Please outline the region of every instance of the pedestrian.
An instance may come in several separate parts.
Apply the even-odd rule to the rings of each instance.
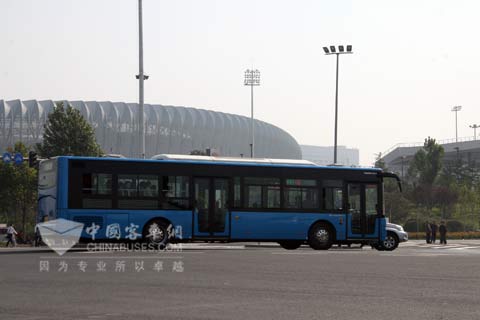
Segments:
[[[440,240],[440,244],[447,244],[446,238],[447,232],[447,228],[445,224],[445,221],[441,221],[440,228],[439,226]]]
[[[10,243],[11,243],[13,247],[16,247],[16,235],[18,234],[13,225],[14,224],[10,224],[8,228],[7,229],[7,238],[8,240],[6,246],[8,247]]]
[[[436,240],[436,236],[438,227],[435,221],[434,220],[431,224],[431,243],[435,244]]]
[[[429,222],[427,220],[425,224],[426,239],[426,243],[431,243],[431,226]]]

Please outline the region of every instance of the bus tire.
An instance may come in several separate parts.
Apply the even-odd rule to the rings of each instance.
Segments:
[[[288,240],[290,241],[280,241],[279,243],[281,247],[287,250],[294,250],[298,248],[302,245],[302,241]]]
[[[399,244],[399,240],[396,234],[390,231],[387,231],[387,235],[385,239],[382,244],[382,248],[383,247],[385,251],[392,251],[396,249],[397,248]]]
[[[334,234],[330,225],[324,222],[319,222],[315,224],[310,228],[308,239],[308,242],[311,248],[315,250],[328,250],[332,246],[334,238]]]
[[[156,220],[152,220],[148,222],[145,226],[143,230],[143,238],[148,244],[152,244],[161,249],[164,249],[167,245],[170,242],[173,228],[173,225],[163,220],[158,219]]]
[[[378,242],[376,243],[374,243],[371,245],[373,250],[374,249],[375,249],[379,251],[385,251],[385,248],[384,248],[382,243]]]

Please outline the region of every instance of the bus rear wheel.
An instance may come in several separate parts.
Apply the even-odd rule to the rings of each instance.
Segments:
[[[280,241],[279,243],[281,247],[287,250],[294,250],[298,248],[302,245],[302,241]]]
[[[328,250],[332,246],[333,242],[333,232],[328,224],[320,222],[312,226],[309,232],[308,242],[311,248],[315,250]]]
[[[171,239],[170,239],[172,232],[173,228],[172,224],[166,222],[161,220],[153,220],[145,225],[143,232],[143,238],[148,244],[152,244],[156,246],[161,249],[165,248]]]

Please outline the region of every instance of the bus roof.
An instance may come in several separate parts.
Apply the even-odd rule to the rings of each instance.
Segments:
[[[306,160],[290,159],[280,159],[236,158],[204,156],[174,155],[159,155],[154,157],[155,159],[122,158],[106,157],[93,157],[71,156],[60,156],[57,158],[63,158],[81,160],[128,162],[136,162],[157,163],[159,162],[174,163],[205,164],[218,165],[255,166],[276,167],[299,168],[342,170],[369,171],[374,172],[381,172],[382,168],[364,167],[355,167],[338,165],[324,166],[317,165],[314,163]]]

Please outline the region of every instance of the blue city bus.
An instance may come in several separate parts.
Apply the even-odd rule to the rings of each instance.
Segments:
[[[296,249],[304,243],[317,250],[327,250],[334,244],[355,243],[376,245],[384,241],[386,234],[386,223],[383,201],[383,179],[388,178],[399,178],[394,174],[385,172],[378,168],[361,168],[337,166],[318,166],[310,162],[301,160],[280,160],[164,155],[148,160],[117,158],[100,158],[63,156],[41,161],[39,168],[39,207],[38,222],[61,218],[84,223],[82,238],[98,240],[139,240],[163,246],[170,242],[209,241],[241,242],[254,241],[278,242],[285,249]]]

